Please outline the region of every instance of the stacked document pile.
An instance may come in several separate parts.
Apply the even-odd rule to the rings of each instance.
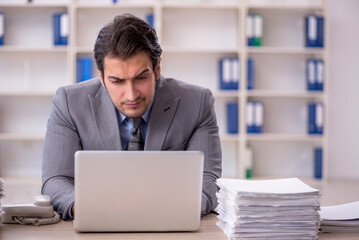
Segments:
[[[1,225],[1,217],[2,213],[1,208],[1,200],[4,196],[4,189],[3,185],[4,181],[1,177],[0,179],[0,227]]]
[[[321,222],[321,226],[320,228],[321,232],[332,232],[336,233],[355,232],[359,232],[359,201],[355,202],[344,204],[334,206],[322,207],[320,212]]]
[[[229,239],[250,240],[270,239],[275,240],[294,239],[299,240],[314,239],[318,239],[319,223],[320,220],[318,211],[320,207],[319,202],[319,191],[307,185],[298,179],[293,178],[270,180],[256,180],[224,179],[222,178],[217,180],[217,185],[221,188],[217,195],[219,204],[217,210],[219,212],[217,225],[222,229]]]

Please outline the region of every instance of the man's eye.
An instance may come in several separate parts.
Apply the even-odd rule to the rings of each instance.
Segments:
[[[123,80],[114,80],[110,82],[113,84],[119,84],[123,83]]]
[[[143,75],[145,76],[140,76],[136,79],[144,80],[142,79],[147,79],[148,77],[148,75]]]

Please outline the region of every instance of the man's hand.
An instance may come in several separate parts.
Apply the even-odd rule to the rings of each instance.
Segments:
[[[71,209],[72,215],[73,216],[74,216],[75,206],[74,204]]]

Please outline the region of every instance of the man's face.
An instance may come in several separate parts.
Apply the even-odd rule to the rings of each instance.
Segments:
[[[104,57],[104,77],[100,71],[99,72],[102,85],[106,88],[112,101],[115,106],[121,113],[130,118],[134,118],[142,116],[149,107],[154,96],[156,78],[157,80],[160,75],[160,62],[159,60],[156,69],[156,77],[153,70],[152,63],[149,57],[145,52],[142,51],[129,58],[125,61],[119,58]]]

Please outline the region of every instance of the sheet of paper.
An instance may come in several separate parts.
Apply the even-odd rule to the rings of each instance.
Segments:
[[[253,180],[231,179],[222,179],[224,178],[216,180],[220,187],[232,192],[241,192],[258,193],[281,194],[291,194],[310,193],[314,193],[319,191],[311,187],[301,181],[297,178],[274,179],[272,180]]]
[[[346,220],[359,219],[359,201],[355,201],[357,202],[353,202],[345,204],[337,205],[333,206],[321,207],[321,209],[319,212],[322,219],[329,220]]]

